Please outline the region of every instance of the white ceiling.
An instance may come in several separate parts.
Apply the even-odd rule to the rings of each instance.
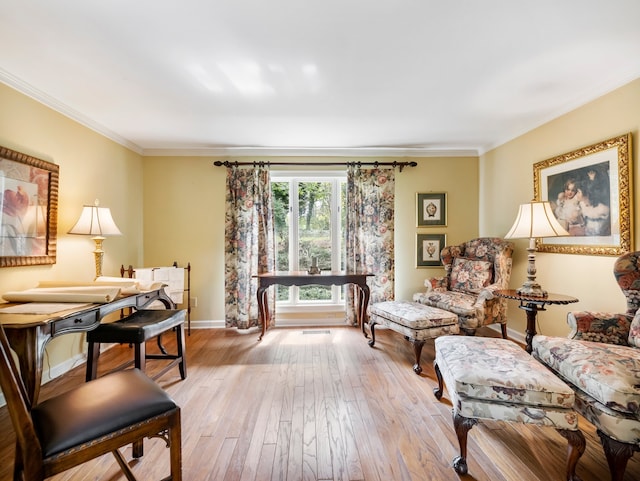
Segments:
[[[640,0],[97,0],[1,0],[0,5],[0,80],[140,153],[155,154],[200,154],[265,152],[441,154],[482,153],[640,76]]]

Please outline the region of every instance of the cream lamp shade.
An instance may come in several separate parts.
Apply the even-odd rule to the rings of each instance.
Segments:
[[[97,199],[94,205],[85,205],[77,222],[69,232],[69,234],[87,235],[91,236],[95,243],[96,248],[94,251],[96,274],[96,278],[102,276],[102,267],[104,255],[104,251],[101,246],[107,236],[123,235],[115,223],[109,208],[103,207],[99,207],[99,203]]]
[[[558,222],[548,201],[533,201],[529,203],[520,205],[518,215],[513,225],[504,238],[508,239],[529,238],[528,257],[527,280],[517,291],[517,294],[534,297],[547,297],[547,292],[535,280],[536,269],[535,264],[535,244],[536,238],[544,238],[570,235]]]

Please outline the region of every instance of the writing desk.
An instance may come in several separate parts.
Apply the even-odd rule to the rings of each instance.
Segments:
[[[358,287],[359,291],[356,300],[357,305],[356,314],[358,322],[364,331],[365,316],[370,295],[370,290],[365,279],[374,275],[369,273],[355,273],[339,271],[325,271],[318,274],[310,274],[305,271],[279,271],[275,272],[258,274],[258,286],[257,295],[259,318],[262,324],[262,330],[259,340],[263,337],[269,324],[270,316],[266,293],[267,289],[272,285],[294,286],[315,285],[322,285],[326,286],[352,284]]]
[[[106,315],[119,310],[130,308],[141,309],[156,301],[162,302],[166,308],[173,308],[174,304],[162,288],[155,290],[117,298],[113,301],[102,304],[91,304],[78,309],[57,312],[53,314],[26,314],[4,313],[0,310],[0,320],[12,348],[17,354],[23,382],[32,405],[37,403],[42,377],[44,350],[50,339],[65,334],[82,332],[94,329]]]

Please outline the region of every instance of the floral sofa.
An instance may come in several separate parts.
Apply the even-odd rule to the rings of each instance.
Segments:
[[[426,292],[414,294],[413,301],[448,311],[458,315],[460,329],[467,335],[474,335],[477,328],[494,323],[500,324],[503,338],[507,339],[506,322],[506,299],[493,295],[496,290],[507,289],[512,267],[513,243],[500,238],[476,238],[462,244],[443,248],[440,255],[445,271],[445,276],[430,278],[425,281]]]
[[[628,460],[640,448],[640,251],[622,255],[614,264],[614,275],[627,299],[627,311],[623,314],[595,312],[572,312],[568,314],[568,323],[572,330],[567,339],[538,335],[533,338],[533,355],[573,388],[576,394],[576,410],[595,426],[602,443],[613,481],[622,481]]]

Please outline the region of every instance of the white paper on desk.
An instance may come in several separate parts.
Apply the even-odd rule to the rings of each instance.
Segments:
[[[6,307],[0,307],[0,313],[7,314],[52,314],[63,311],[79,309],[92,304],[88,303],[55,303],[33,302],[19,304]]]
[[[69,287],[47,288],[41,287],[18,291],[8,292],[2,295],[4,299],[10,302],[70,302],[75,303],[79,302],[92,303],[107,303],[116,299],[120,293],[121,288],[112,286],[73,286]]]
[[[184,268],[173,267],[158,267],[138,268],[134,269],[136,279],[140,281],[164,285],[166,286],[165,291],[175,304],[183,304],[184,278]]]

